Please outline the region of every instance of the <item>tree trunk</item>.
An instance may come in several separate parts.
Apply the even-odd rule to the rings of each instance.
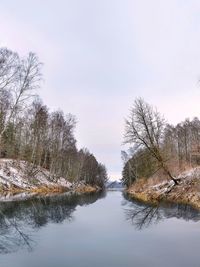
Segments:
[[[174,180],[172,181],[176,184],[174,185],[178,185],[178,181],[173,177],[171,173],[166,166],[162,163],[162,167],[163,169],[170,178],[172,180]]]

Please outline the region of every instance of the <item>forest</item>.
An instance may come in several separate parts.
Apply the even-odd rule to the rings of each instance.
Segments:
[[[71,113],[66,114],[61,110],[51,111],[42,101],[38,95],[38,90],[41,86],[43,65],[39,60],[36,54],[30,52],[26,58],[20,57],[18,53],[12,51],[6,48],[0,48],[0,154],[1,158],[6,158],[25,161],[30,164],[29,173],[30,177],[34,175],[34,166],[39,166],[49,170],[52,181],[56,181],[57,177],[63,177],[72,182],[85,181],[87,184],[96,185],[103,187],[107,179],[107,174],[105,166],[97,161],[94,155],[85,148],[79,150],[76,143],[76,139],[74,135],[74,130],[76,126],[76,118]]]
[[[151,177],[167,177],[177,183],[179,182],[174,178],[182,171],[198,166],[200,163],[200,120],[196,117],[191,120],[186,118],[185,121],[181,122],[176,125],[172,125],[166,122],[165,118],[152,106],[146,102],[142,98],[138,98],[134,103],[128,118],[126,121],[126,125],[124,139],[124,143],[129,145],[128,152],[122,151],[122,156],[124,163],[122,178],[123,183],[128,187],[136,181],[142,178],[147,179]]]

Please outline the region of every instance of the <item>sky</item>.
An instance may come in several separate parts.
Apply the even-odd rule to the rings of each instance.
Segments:
[[[75,134],[79,148],[86,147],[94,154],[99,161],[105,164],[111,179],[120,179],[122,169],[121,150],[127,149],[123,146],[124,120],[127,116],[135,98],[141,97],[154,106],[163,114],[169,123],[175,124],[185,119],[200,115],[200,0],[166,0],[67,0],[1,0],[0,7],[0,47],[5,46],[17,52],[23,57],[30,51],[35,52],[44,64],[43,69],[44,80],[39,93],[46,105],[52,110],[61,109],[66,113],[71,113],[75,115],[78,122]]]

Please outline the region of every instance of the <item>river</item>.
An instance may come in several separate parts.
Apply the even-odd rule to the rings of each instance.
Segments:
[[[166,204],[159,207],[154,207],[137,202],[131,201],[119,191],[109,191],[111,192],[82,196],[64,194],[56,196],[35,198],[23,201],[0,203],[0,267],[67,267],[152,267],[189,267],[200,267],[200,213],[188,206],[172,205]]]

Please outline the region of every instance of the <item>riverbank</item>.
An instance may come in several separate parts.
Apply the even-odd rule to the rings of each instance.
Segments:
[[[0,159],[0,199],[6,199],[10,197],[12,198],[17,195],[21,196],[34,195],[39,195],[54,194],[66,192],[72,192],[80,194],[85,194],[90,193],[97,192],[102,189],[97,186],[92,186],[87,184],[83,181],[72,183],[62,177],[58,177],[54,178],[50,175],[49,171],[45,169],[40,167],[36,167],[24,161],[19,161],[8,159]]]
[[[144,202],[150,202],[156,204],[161,201],[166,201],[183,204],[188,204],[200,210],[200,167],[197,167],[184,172],[177,176],[178,184],[179,185],[175,185],[173,181],[165,180],[159,183],[153,183],[152,180],[140,180],[136,181],[133,185],[129,187],[126,191],[130,197]]]

